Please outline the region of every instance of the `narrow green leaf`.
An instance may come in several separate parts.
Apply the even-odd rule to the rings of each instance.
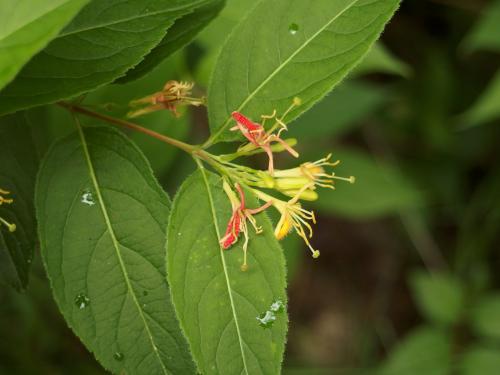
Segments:
[[[463,45],[465,50],[470,52],[476,50],[482,50],[500,51],[500,38],[498,37],[500,33],[500,0],[493,0],[490,5],[486,7],[482,13],[478,22],[467,36]]]
[[[165,232],[170,203],[167,197],[153,177],[149,165],[139,150],[118,131],[108,128],[79,128],[79,132],[57,142],[47,155],[41,168],[37,186],[36,203],[42,254],[55,298],[68,324],[105,368],[115,373],[142,374],[193,374],[195,370],[171,303],[164,265],[165,249]]]
[[[450,338],[444,332],[432,327],[420,327],[412,332],[400,342],[394,350],[390,353],[388,358],[378,374],[379,375],[450,375],[452,366],[452,347]]]
[[[234,30],[222,49],[209,87],[208,102],[210,127],[212,136],[208,144],[221,140],[235,140],[237,135],[229,131],[232,122],[230,115],[233,111],[239,111],[257,120],[260,115],[272,113],[275,108],[281,114],[290,106],[295,96],[301,97],[303,104],[293,110],[286,119],[290,121],[309,108],[333,88],[360,60],[379,36],[385,24],[393,14],[399,4],[399,0],[340,0],[333,2],[329,0],[262,0]]]
[[[251,375],[280,373],[287,327],[287,312],[279,313],[273,327],[262,328],[256,318],[268,310],[274,301],[279,300],[286,304],[285,283],[285,267],[282,251],[274,237],[270,222],[265,215],[258,215],[257,220],[264,230],[261,235],[254,235],[251,229],[248,251],[248,272],[240,271],[243,257],[241,240],[229,250],[221,250],[219,240],[225,231],[231,212],[229,201],[222,189],[221,178],[201,168],[186,180],[175,197],[167,231],[167,265],[169,282],[175,307],[200,372],[204,374],[244,374]],[[247,206],[256,207],[256,200],[247,193]]]
[[[24,113],[17,114],[0,118],[0,189],[6,190],[11,193],[3,198],[13,198],[12,204],[0,204],[0,217],[17,226],[16,231],[12,233],[8,231],[5,225],[0,224],[0,281],[5,282],[19,290],[26,288],[36,240],[36,229],[34,203],[34,188],[39,159],[32,139],[31,128]]]
[[[500,117],[500,72],[499,70],[491,80],[486,88],[470,108],[463,114],[459,117],[460,127],[461,129],[465,129],[485,124]]]
[[[167,30],[177,18],[189,12],[193,7],[206,0],[158,0],[150,1],[146,4],[139,0],[131,0],[124,2],[120,0],[104,1],[94,0],[80,12],[76,18],[41,52],[34,57],[22,70],[13,82],[0,93],[0,113],[5,113],[32,106],[54,102],[61,99],[75,96],[112,81],[121,76],[129,69],[137,64],[162,40]]]
[[[464,293],[461,285],[457,279],[450,275],[443,273],[435,273],[431,274],[422,271],[414,273],[411,277],[410,281],[415,301],[419,309],[426,318],[436,323],[440,324],[451,325],[457,323],[464,308]]]
[[[490,338],[500,339],[500,294],[490,294],[492,295],[485,296],[480,299],[472,311],[471,318],[471,325],[474,332],[478,335]]]
[[[166,58],[174,52],[180,49],[186,45],[203,29],[216,17],[219,12],[224,6],[226,0],[210,0],[207,4],[197,8],[192,12],[175,21],[161,42],[135,67],[127,72],[125,76],[118,79],[117,82],[122,83],[139,78],[149,72],[153,69]]]
[[[355,176],[357,182],[353,184],[342,182],[336,183],[336,191],[324,190],[319,200],[312,203],[318,211],[330,212],[354,218],[364,218],[390,214],[406,209],[422,206],[423,198],[421,192],[406,178],[396,169],[390,165],[377,163],[370,155],[357,151],[345,149],[334,149],[333,158],[341,160],[341,164],[335,169],[335,173],[340,176]],[[322,156],[317,156],[314,160]]]
[[[47,45],[59,32],[79,11],[90,0],[55,0],[51,1],[39,0],[33,1],[3,0],[0,5],[0,89],[10,82],[31,57]]]

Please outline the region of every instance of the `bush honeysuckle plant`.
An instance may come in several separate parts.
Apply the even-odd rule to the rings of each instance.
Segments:
[[[366,55],[399,5],[399,0],[261,0],[249,8],[221,46],[207,90],[190,80],[180,81],[181,69],[170,68],[170,75],[149,84],[146,92],[135,92],[135,82],[146,82],[163,60],[192,41],[226,4],[220,0],[61,0],[44,4],[25,0],[0,3],[0,19],[6,27],[0,33],[0,255],[2,280],[18,289],[25,289],[37,242],[56,302],[69,326],[103,366],[112,373],[143,374],[280,374],[288,326],[285,263],[279,241],[293,231],[305,242],[314,259],[321,255],[312,238],[316,218],[306,203],[320,198],[322,188],[333,189],[336,182],[354,183],[354,176],[337,176],[335,169],[339,162],[330,154],[316,161],[300,158],[300,142],[285,135],[294,120],[330,92]],[[158,182],[143,152],[134,142],[136,134],[147,135],[150,143],[161,141],[165,146],[147,158],[160,164],[173,147],[189,154],[198,169],[179,186],[172,203]],[[190,107],[207,107],[210,136],[201,144],[187,144],[184,136],[171,136],[185,127]],[[115,83],[123,86],[123,93],[129,94],[126,107],[103,94],[96,105],[89,100]],[[154,117],[169,125],[166,134],[147,124]],[[295,168],[281,168],[276,154],[296,160]],[[263,154],[267,162],[264,168],[253,168],[255,154]],[[265,213],[275,210],[280,217],[273,226]],[[236,143],[230,153],[220,151],[222,142]],[[76,130],[58,139],[54,135],[67,128]]]

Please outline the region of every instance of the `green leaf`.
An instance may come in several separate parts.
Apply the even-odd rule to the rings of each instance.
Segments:
[[[464,49],[469,52],[476,50],[482,50],[500,51],[500,38],[498,37],[500,33],[500,0],[492,1],[492,4],[485,8],[480,19],[467,36],[463,44]]]
[[[221,48],[228,36],[241,19],[245,17],[248,12],[255,6],[255,0],[232,0],[227,3],[218,15],[205,29],[196,39],[196,42],[204,49],[205,53],[193,72],[197,83],[208,88],[212,72],[214,69]]]
[[[302,116],[289,125],[289,130],[286,134],[286,138],[293,137],[301,140],[322,139],[326,137],[334,137],[346,132],[355,126],[386,104],[390,96],[385,90],[365,83],[349,81],[345,81],[327,97]]]
[[[462,356],[459,367],[460,367],[460,375],[497,375],[500,367],[500,350],[497,348],[491,348],[478,344],[476,344],[465,352]]]
[[[42,255],[56,301],[68,324],[105,368],[115,373],[144,374],[193,374],[195,370],[171,303],[165,273],[165,232],[170,203],[167,197],[153,177],[149,165],[139,150],[119,132],[110,128],[84,128],[57,142],[47,155],[41,168],[37,185],[36,204]]]
[[[312,1],[262,0],[235,29],[221,51],[209,88],[208,97],[209,120],[212,136],[207,145],[222,140],[235,140],[238,134],[228,132],[232,124],[230,114],[237,110],[256,120],[263,114],[271,114],[275,108],[278,114],[283,113],[292,103],[294,96],[302,98],[302,105],[294,109],[287,118],[288,123],[309,108],[331,90],[361,59],[379,36],[385,24],[390,18],[399,4],[399,0],[316,0]]]
[[[445,333],[432,327],[420,327],[412,332],[404,338],[390,354],[386,362],[382,367],[378,375],[449,375],[452,367],[451,348],[451,340]]]
[[[90,0],[62,0],[46,1],[42,0],[32,1],[5,0],[0,3],[0,58],[0,89],[10,82],[31,57],[47,45],[59,32],[79,11]]]
[[[444,273],[434,273],[430,274],[426,272],[420,271],[411,275],[410,282],[414,298],[417,305],[422,314],[428,319],[439,324],[451,325],[457,323],[464,309],[464,293],[460,283],[454,276]]]
[[[11,193],[3,198],[13,198],[12,204],[0,204],[0,217],[17,226],[16,231],[12,233],[8,231],[5,225],[0,224],[0,280],[20,290],[26,288],[36,240],[36,229],[34,203],[34,188],[39,159],[32,139],[31,128],[24,113],[17,114],[0,118],[0,189],[6,190]]]
[[[333,159],[339,159],[341,163],[335,170],[336,175],[348,177],[352,175],[357,179],[353,185],[340,180],[336,185],[336,191],[326,189],[321,192],[319,200],[312,203],[318,211],[330,212],[354,218],[365,218],[389,214],[410,208],[422,206],[423,198],[419,190],[406,178],[399,171],[387,164],[379,164],[369,155],[358,151],[343,149],[335,149],[333,153]]]
[[[500,294],[490,294],[492,295],[485,296],[480,299],[472,310],[471,319],[471,325],[474,332],[478,335],[484,336],[488,338],[500,339]]]
[[[279,314],[273,326],[269,328],[260,327],[256,318],[270,308],[271,303],[279,299],[286,304],[285,285],[285,268],[282,250],[274,237],[271,224],[265,215],[259,214],[256,218],[264,233],[256,236],[249,227],[250,237],[248,249],[248,272],[240,271],[243,257],[241,240],[229,250],[220,250],[219,241],[226,229],[231,212],[229,201],[222,189],[221,178],[201,168],[186,180],[175,197],[167,231],[167,265],[169,282],[176,311],[189,342],[200,372],[204,374],[279,374],[283,355],[287,324],[287,313]],[[247,193],[247,206],[256,207],[256,200]]]
[[[224,6],[226,0],[210,0],[207,4],[195,9],[193,12],[186,15],[176,21],[159,44],[136,66],[127,72],[125,76],[118,79],[117,82],[122,83],[139,78],[152,70],[162,61],[176,51],[180,49],[190,42],[201,30],[205,28],[220,11]]]
[[[167,30],[177,18],[187,13],[203,0],[176,1],[166,0],[158,0],[150,1],[145,5],[143,1],[135,0],[124,2],[119,0],[105,1],[94,0],[80,12],[76,18],[41,52],[28,63],[14,80],[0,94],[0,113],[5,113],[42,104],[51,103],[58,100],[78,95],[110,82],[123,75],[127,70],[136,65],[162,40]]]
[[[226,2],[226,4],[222,10],[218,15],[197,38],[197,41],[205,48],[209,50],[215,50],[216,52],[221,48],[231,31],[246,14],[250,12],[256,3],[254,0],[231,0]]]
[[[382,43],[379,42],[374,44],[370,51],[355,69],[353,73],[359,75],[377,72],[378,73],[384,73],[400,75],[407,78],[410,75],[411,71],[410,67],[405,63],[400,60],[387,49]]]
[[[459,117],[460,127],[462,129],[473,127],[487,123],[500,117],[500,71],[498,71],[481,95],[467,111]]]

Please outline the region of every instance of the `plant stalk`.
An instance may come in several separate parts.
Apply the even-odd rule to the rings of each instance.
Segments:
[[[137,124],[93,111],[81,106],[66,102],[59,102],[58,105],[67,109],[70,111],[86,115],[87,116],[96,118],[115,125],[137,131],[157,139],[180,149],[190,154],[195,153],[203,157],[205,153],[201,153],[199,147],[195,145],[191,145],[148,129]]]

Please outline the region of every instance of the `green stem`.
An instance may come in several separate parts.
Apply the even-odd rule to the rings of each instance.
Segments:
[[[232,173],[231,169],[227,167],[215,156],[195,145],[191,145],[156,132],[131,122],[96,112],[82,106],[76,104],[65,102],[59,102],[58,104],[67,109],[74,114],[79,113],[91,117],[96,118],[109,123],[143,133],[154,138],[178,148],[190,154],[197,160],[202,160],[208,164],[220,174],[228,177],[236,181],[242,180],[242,177],[237,173]],[[245,178],[243,181],[248,182]]]
[[[73,112],[83,114],[87,116],[96,118],[115,125],[137,131],[157,139],[180,149],[190,154],[192,154],[198,150],[199,150],[199,146],[191,145],[170,137],[164,135],[131,122],[113,117],[90,110],[81,106],[66,102],[60,102],[57,104]]]

